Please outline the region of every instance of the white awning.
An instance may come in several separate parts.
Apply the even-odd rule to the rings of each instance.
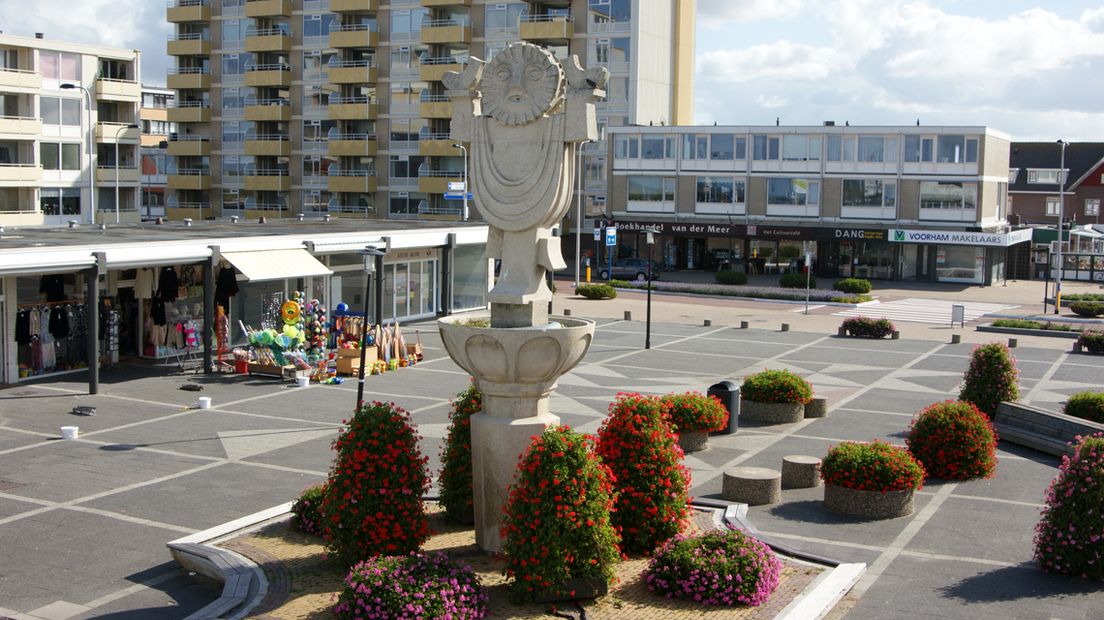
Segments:
[[[281,249],[279,250],[265,250],[241,252],[226,252],[221,255],[250,281],[267,281],[328,275],[333,272],[304,249]]]

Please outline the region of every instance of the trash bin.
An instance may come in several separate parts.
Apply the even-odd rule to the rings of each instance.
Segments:
[[[740,386],[729,380],[722,380],[708,388],[707,395],[717,397],[729,412],[729,419],[727,428],[710,434],[714,435],[722,435],[733,434],[737,432],[740,406]]]

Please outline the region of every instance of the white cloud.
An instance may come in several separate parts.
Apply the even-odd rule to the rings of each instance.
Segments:
[[[716,28],[729,25],[723,22],[748,22],[791,17],[800,13],[806,4],[806,0],[699,0],[697,14],[700,25],[707,28]]]
[[[698,58],[697,71],[705,79],[730,82],[746,82],[758,80],[816,80],[825,78],[836,72],[852,69],[850,59],[836,49],[825,47],[819,47],[781,40],[770,44],[761,44],[737,50],[717,50],[704,53]]]
[[[784,107],[788,104],[788,100],[784,97],[777,95],[767,95],[761,94],[756,97],[756,104],[764,108],[780,108]]]

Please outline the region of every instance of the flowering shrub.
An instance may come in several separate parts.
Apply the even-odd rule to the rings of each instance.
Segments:
[[[486,617],[488,596],[469,566],[459,566],[451,562],[444,552],[426,554],[414,553],[396,556],[378,556],[356,564],[347,575],[333,612],[336,617],[343,620],[358,620],[366,618],[407,619],[435,618],[474,619]]]
[[[974,403],[980,410],[991,418],[996,412],[1001,401],[1013,401],[1019,398],[1018,371],[1009,349],[1005,344],[996,342],[977,346],[974,350],[970,364],[964,376],[964,380],[958,399]]]
[[[895,330],[894,325],[887,319],[876,319],[868,317],[853,317],[845,319],[840,326],[845,329],[850,336],[868,338],[883,338],[892,334]]]
[[[1104,354],[1104,331],[1100,330],[1084,329],[1076,342],[1085,350],[1090,353],[1097,354]]]
[[[670,420],[676,432],[683,430],[716,431],[726,427],[729,413],[720,400],[713,396],[705,396],[698,392],[688,392],[681,394],[669,394],[663,398]]]
[[[923,466],[905,449],[877,440],[869,443],[845,442],[831,448],[823,460],[820,475],[826,484],[855,489],[885,493],[909,489],[918,490],[922,488],[925,472]]]
[[[321,508],[326,491],[326,483],[310,487],[303,491],[291,507],[291,525],[294,529],[310,535],[320,536],[323,534],[322,525]]]
[[[440,457],[442,468],[439,478],[440,503],[449,519],[461,521],[468,520],[473,507],[473,485],[470,416],[482,410],[482,394],[474,384],[455,396],[450,413],[450,424],[446,441],[441,450]]]
[[[1095,580],[1104,580],[1104,517],[1101,512],[1104,501],[1104,434],[1098,433],[1091,436],[1077,439],[1072,457],[1064,457],[1058,474],[1048,489],[1041,519],[1035,529],[1035,559],[1045,571],[1074,575]]]
[[[695,537],[677,536],[660,547],[644,573],[648,589],[669,598],[686,598],[705,605],[737,605],[758,606],[768,599],[778,585],[782,566],[772,550],[765,544],[740,529],[722,531],[711,531]]]
[[[868,294],[872,289],[872,284],[868,279],[858,278],[845,278],[835,282],[832,289],[846,293],[859,294]]]
[[[751,401],[765,403],[809,403],[813,397],[813,393],[811,385],[801,377],[787,370],[766,370],[759,373],[748,376],[741,387],[741,398]]]
[[[420,453],[417,436],[406,411],[391,404],[372,402],[362,406],[347,423],[347,427],[332,443],[336,454],[327,485],[328,489],[322,505],[323,531],[328,551],[347,567],[378,554],[396,555],[415,551],[430,535],[421,499],[429,484],[425,458]]]
[[[514,596],[525,601],[543,595],[574,596],[567,583],[573,579],[613,581],[616,564],[620,559],[618,534],[610,522],[613,499],[610,471],[592,452],[593,440],[565,426],[549,427],[535,439],[523,455],[504,513],[502,529],[507,575],[514,578],[512,589]]]
[[[1104,392],[1098,392],[1086,391],[1072,395],[1064,406],[1064,412],[1068,415],[1084,419],[1095,422],[1104,423]]]
[[[677,438],[668,422],[661,399],[633,394],[619,394],[599,432],[597,453],[612,471],[617,491],[616,510],[612,517],[614,525],[620,529],[623,550],[627,552],[649,552],[682,530],[688,521],[690,512],[688,493],[690,473],[682,464],[683,451],[677,446]]]
[[[906,442],[909,450],[930,476],[947,479],[989,478],[994,474],[997,462],[995,455],[997,436],[990,420],[971,403],[960,401],[947,401],[934,404],[924,409],[912,421]]]

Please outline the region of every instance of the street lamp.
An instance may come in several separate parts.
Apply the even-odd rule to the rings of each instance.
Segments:
[[[653,269],[653,250],[655,242],[655,230],[649,229],[646,233],[646,242],[648,246],[648,270],[647,293],[646,316],[646,332],[645,349],[650,349],[651,306]]]
[[[366,340],[369,324],[368,317],[369,299],[372,278],[375,268],[376,259],[385,255],[385,252],[373,246],[369,246],[357,252],[364,257],[365,286],[364,307],[364,322],[360,342],[360,361],[358,374],[357,411],[363,404],[364,383],[366,356]]]
[[[118,127],[115,133],[115,214],[116,224],[120,223],[120,211],[119,207],[120,195],[119,160],[119,137],[124,130],[131,129],[139,129],[138,125],[132,123],[127,125]]]
[[[1057,142],[1060,147],[1060,167],[1058,172],[1059,190],[1058,234],[1057,255],[1057,263],[1054,314],[1059,314],[1061,305],[1061,291],[1063,260],[1063,253],[1062,249],[1064,226],[1064,188],[1065,184],[1064,167],[1064,160],[1067,143],[1060,138]]]
[[[469,191],[468,182],[468,170],[467,149],[463,144],[457,143],[452,146],[458,148],[462,151],[463,161],[463,177],[464,181],[463,198],[463,204],[462,208],[461,221],[467,221],[469,217],[468,192]]]
[[[91,223],[96,224],[95,187],[95,169],[93,166],[93,131],[91,118],[92,100],[89,90],[85,87],[77,84],[69,83],[62,83],[59,88],[67,90],[74,89],[79,89],[84,93],[86,105],[86,115],[88,122],[87,136],[88,145],[89,183],[91,214]]]

